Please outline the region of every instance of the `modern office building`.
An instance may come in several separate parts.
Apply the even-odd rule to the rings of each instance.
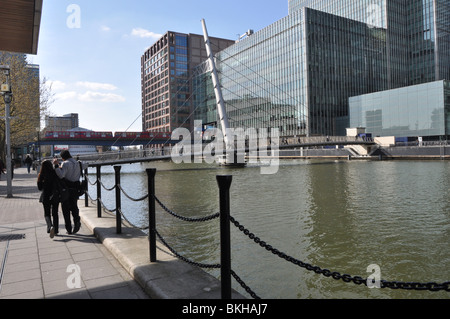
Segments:
[[[358,96],[350,98],[350,127],[364,127],[367,133],[371,133],[374,136],[421,137],[427,137],[450,136],[450,82],[442,80],[433,82]]]
[[[220,52],[216,56],[224,95],[231,126],[263,128],[278,127],[282,136],[309,135],[343,135],[350,124],[349,97],[448,79],[450,78],[450,2],[446,0],[347,0],[338,1],[318,0],[290,0],[288,16]],[[205,82],[208,77],[207,73],[197,72],[196,85],[204,87],[196,100],[199,118],[212,122],[214,109],[210,90]]]
[[[207,55],[203,36],[194,34],[187,34],[169,31],[150,47],[146,51],[141,58],[142,112],[143,110],[142,125],[143,131],[160,131],[169,132],[179,127],[193,128],[193,106],[191,97],[192,93],[192,69],[207,59]],[[217,38],[211,38],[213,51],[217,52],[224,49],[236,41]]]
[[[278,127],[282,136],[309,135],[336,135],[345,133],[346,124],[340,125],[338,119],[348,117],[348,97],[386,89],[387,75],[387,64],[385,40],[386,36],[385,29],[370,27],[363,23],[303,7],[264,29],[220,52],[216,55],[230,126],[242,128],[263,128]],[[201,102],[207,98],[212,99],[211,94],[207,92],[197,100]],[[202,103],[212,106],[212,102]]]
[[[446,0],[342,0],[338,1],[316,0],[289,0],[289,12],[291,13],[304,6],[344,17],[378,27],[386,29],[387,33],[386,44],[388,52],[389,70],[390,77],[389,88],[393,88],[441,80],[450,78],[450,2]]]

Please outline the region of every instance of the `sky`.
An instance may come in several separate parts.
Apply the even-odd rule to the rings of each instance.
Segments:
[[[56,116],[72,113],[78,113],[80,127],[96,131],[142,131],[140,60],[146,49],[168,31],[203,35],[201,19],[205,19],[209,36],[235,40],[251,28],[256,32],[288,15],[288,0],[183,0],[166,0],[162,1],[144,0],[44,0],[37,55],[28,55],[29,62],[40,65],[40,76],[50,84],[54,100],[50,108],[51,115]]]

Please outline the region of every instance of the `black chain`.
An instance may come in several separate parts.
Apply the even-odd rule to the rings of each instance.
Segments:
[[[101,183],[99,184],[107,191],[111,191],[115,189],[116,187],[116,185],[112,186],[114,187],[108,188],[101,182],[102,181],[96,180]]]
[[[326,277],[331,277],[337,280],[342,280],[345,282],[352,282],[358,285],[362,284],[367,285],[367,278],[365,279],[359,276],[353,276],[346,274],[341,274],[338,272],[332,272],[327,269],[322,269],[321,267],[312,265],[299,260],[287,255],[263,241],[248,230],[231,216],[230,217],[230,221],[241,231],[247,236],[262,247],[283,259],[308,270],[313,271],[318,274],[322,274]],[[431,282],[427,283],[392,281],[380,280],[380,288],[402,289],[413,290],[445,291],[450,292],[450,281],[442,283]]]
[[[94,186],[95,185],[98,183],[98,179],[93,183],[92,183],[87,175],[86,174],[86,178],[89,184]]]
[[[191,218],[183,216],[181,216],[177,214],[165,206],[155,195],[154,198],[161,207],[164,210],[168,213],[175,217],[184,221],[191,222],[202,222],[211,220],[219,217],[220,215],[220,213],[216,213],[208,216],[197,218]]]
[[[126,225],[122,222],[123,225],[137,229],[141,230],[145,230],[149,229],[149,226],[144,227],[140,227],[135,225],[130,221],[127,219],[125,215],[121,209],[118,210],[118,211],[121,216],[128,224],[129,225]]]
[[[246,285],[244,281],[232,270],[231,269],[231,274],[235,279],[244,289],[252,298],[257,299],[261,299],[250,287]]]
[[[132,201],[137,201],[135,202],[146,200],[144,199],[148,198],[148,194],[145,195],[141,197],[136,199],[137,198],[134,198],[127,194],[123,188],[122,188],[120,184],[117,185],[117,186],[122,192],[126,197]]]
[[[175,256],[183,261],[196,266],[203,268],[219,268],[222,266],[219,264],[205,264],[192,261],[176,252],[175,249],[174,249],[170,246],[168,244],[164,239],[155,228],[155,232],[158,237],[161,241]]]

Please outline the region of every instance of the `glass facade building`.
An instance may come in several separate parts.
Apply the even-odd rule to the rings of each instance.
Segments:
[[[416,137],[421,136],[450,136],[450,81],[437,81],[413,86],[358,96],[350,98],[350,123],[351,127],[365,127],[367,133],[371,133],[376,136]]]
[[[386,29],[387,33],[387,43],[390,72],[389,88],[394,88],[446,79],[450,79],[450,2],[446,0],[342,0],[338,1],[316,0],[289,0],[289,13],[294,12],[300,8],[306,6],[322,11],[338,15]]]
[[[348,97],[385,89],[387,80],[386,37],[385,29],[370,27],[366,24],[307,8],[302,8],[262,30],[220,52],[216,56],[220,80],[230,125],[236,128],[265,128],[278,127],[282,136],[311,135],[337,135],[345,133],[345,125],[340,126],[338,119],[348,117]],[[215,110],[214,94],[197,86],[196,90],[205,92],[196,101],[201,104],[198,109],[203,110],[208,109],[201,118],[213,118]],[[200,73],[196,83],[206,86],[207,82],[199,80],[206,77]]]
[[[450,79],[450,0],[289,0],[289,15],[215,55],[231,127],[252,128],[278,127],[282,136],[309,135],[343,135],[350,124],[349,97],[395,89],[419,84]],[[196,106],[203,117],[209,121],[215,117],[215,109],[210,101],[214,96],[207,88],[207,76],[203,75],[198,87],[203,86],[201,97],[196,100]]]

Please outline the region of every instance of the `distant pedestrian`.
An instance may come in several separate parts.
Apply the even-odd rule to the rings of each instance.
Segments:
[[[3,161],[0,159],[0,179],[1,181],[1,176],[2,174],[6,174],[5,166]]]
[[[51,238],[52,238],[59,233],[59,217],[58,213],[59,199],[59,179],[54,170],[52,164],[50,160],[45,160],[42,164],[41,169],[39,173],[37,182],[38,188],[42,192],[40,201],[42,202],[44,209],[44,215],[47,226],[47,233],[49,233]]]
[[[55,167],[55,172],[60,179],[63,179],[69,191],[68,199],[61,199],[62,209],[65,222],[65,227],[68,234],[77,233],[81,226],[78,205],[78,194],[79,182],[81,174],[81,171],[79,163],[73,159],[69,151],[65,150],[60,153],[63,161],[60,167],[57,159],[52,160]],[[74,224],[74,228],[72,230],[71,215],[72,214]]]
[[[30,173],[30,169],[33,163],[33,161],[30,156],[31,155],[27,154],[25,161],[24,159],[24,164],[25,162],[27,169],[29,175]]]
[[[15,161],[13,160],[11,160],[11,180],[15,179],[14,178],[14,175]]]

